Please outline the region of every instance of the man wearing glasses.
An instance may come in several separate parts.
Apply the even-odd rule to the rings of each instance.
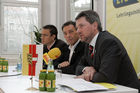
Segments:
[[[47,53],[46,52],[48,53],[49,49],[50,51],[51,49],[56,47],[60,49],[61,51],[61,56],[57,59],[53,60],[54,68],[57,69],[59,63],[60,65],[61,62],[68,61],[69,55],[68,51],[69,53],[68,45],[63,41],[57,38],[57,34],[58,34],[57,28],[53,25],[47,25],[43,27],[41,34],[41,41],[43,45],[44,43],[43,49],[43,53]],[[43,62],[43,69],[46,69],[47,67],[48,66],[44,63],[46,62]]]

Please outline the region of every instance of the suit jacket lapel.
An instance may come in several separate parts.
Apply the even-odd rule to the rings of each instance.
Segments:
[[[96,61],[100,61],[98,59],[99,54],[98,56],[98,51],[100,51],[98,47],[100,43],[100,39],[102,38],[100,38],[102,34],[101,33],[103,32],[99,32],[99,34],[97,38],[97,40],[95,46],[94,55],[92,59],[92,62],[91,62],[95,69],[99,66],[97,64],[98,62]]]
[[[100,67],[100,66],[99,63],[100,65],[99,55],[100,57],[99,53],[100,49],[100,45],[102,41],[102,38],[101,38],[103,34],[101,34],[105,32],[103,31],[101,32],[99,32],[99,34],[97,38],[97,40],[95,46],[95,51],[93,60],[93,64],[95,69]]]
[[[72,59],[75,59],[76,56],[74,55],[78,54],[81,49],[80,45],[81,47],[81,40],[77,45],[75,49],[74,50],[73,54],[71,58],[71,62],[72,64],[74,61]]]

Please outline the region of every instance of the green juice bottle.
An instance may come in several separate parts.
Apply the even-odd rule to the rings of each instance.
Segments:
[[[3,60],[3,72],[8,72],[8,60]]]
[[[3,61],[0,57],[0,72],[4,71],[3,70],[2,67],[3,69]]]
[[[56,88],[55,81],[56,83],[56,76],[54,70],[53,61],[51,60],[49,60],[49,62],[47,70],[48,74],[47,72],[46,85],[46,87],[48,92],[54,92]]]
[[[0,72],[3,72],[3,65],[5,58],[0,58]]]
[[[42,91],[46,91],[45,83],[46,75],[47,77],[46,70],[41,70],[39,76],[39,90]]]

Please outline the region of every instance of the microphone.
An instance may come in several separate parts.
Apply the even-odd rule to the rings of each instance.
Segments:
[[[52,49],[48,52],[49,57],[53,60],[57,59],[59,56],[60,58],[61,52],[59,48],[54,48]]]
[[[59,48],[54,48],[52,49],[47,53],[44,53],[43,56],[43,58],[46,64],[48,65],[48,61],[51,59],[54,60],[58,58],[59,56],[60,58],[61,52]]]
[[[50,59],[49,55],[47,54],[49,53],[44,53],[43,55],[43,59],[48,66],[48,63]]]

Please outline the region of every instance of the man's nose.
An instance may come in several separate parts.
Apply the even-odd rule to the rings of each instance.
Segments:
[[[67,37],[70,37],[70,34],[67,34]]]
[[[77,33],[81,33],[81,31],[78,27],[77,29]]]

